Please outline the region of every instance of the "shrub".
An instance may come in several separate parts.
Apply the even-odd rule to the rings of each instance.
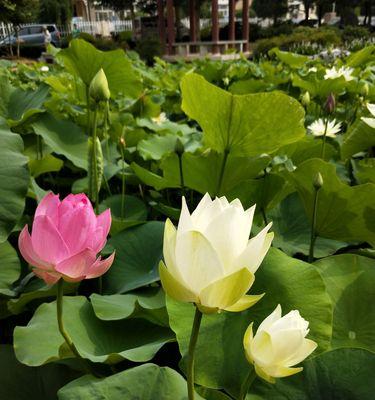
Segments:
[[[135,49],[138,53],[142,59],[146,61],[146,63],[150,65],[153,64],[154,60],[155,57],[159,57],[163,54],[162,53],[161,45],[159,40],[155,38],[146,38],[144,39],[139,40],[136,44]]]
[[[370,37],[370,33],[368,29],[369,28],[364,27],[354,26],[349,26],[345,27],[342,33],[342,37],[343,41],[347,42],[351,42],[352,40],[359,39],[367,39]]]

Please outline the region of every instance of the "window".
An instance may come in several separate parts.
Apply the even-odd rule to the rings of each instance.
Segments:
[[[23,28],[19,31],[18,35],[20,36],[24,36],[29,34],[29,28]]]
[[[51,25],[50,25],[48,26],[47,27],[47,28],[50,33],[55,32],[55,27]]]
[[[42,27],[40,26],[34,26],[29,28],[30,32],[30,34],[41,34],[42,32]]]

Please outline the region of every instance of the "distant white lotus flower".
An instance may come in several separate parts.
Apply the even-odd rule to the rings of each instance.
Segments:
[[[158,125],[160,125],[169,120],[168,119],[166,116],[165,112],[163,112],[157,117],[152,118],[152,121],[156,123]]]
[[[354,70],[353,68],[346,67],[342,67],[338,69],[335,67],[330,68],[332,69],[326,69],[326,72],[324,76],[324,79],[334,79],[338,78],[342,76],[344,77],[346,81],[350,81],[354,79],[354,78],[352,74]]]
[[[375,128],[375,118],[362,117],[361,119],[368,125],[372,128]],[[371,114],[371,115],[375,117],[375,104],[372,104],[368,103],[367,106],[368,109]]]
[[[341,129],[341,122],[336,123],[336,119],[330,120],[332,121],[327,121],[323,119],[318,119],[308,126],[308,130],[315,136],[324,136],[324,134],[328,137],[336,137],[336,135]],[[327,127],[326,128],[326,123],[327,123]]]
[[[309,73],[316,73],[317,72],[317,68],[315,67],[310,67],[308,70]]]
[[[42,66],[40,69],[41,72],[49,72],[49,67],[47,66]]]

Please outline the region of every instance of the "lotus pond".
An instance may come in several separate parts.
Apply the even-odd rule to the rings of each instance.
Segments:
[[[372,399],[375,388],[375,136],[375,46],[366,47],[341,59],[327,61],[273,49],[267,59],[222,62],[205,59],[171,64],[158,59],[152,67],[145,65],[135,53],[118,50],[103,53],[81,39],[74,39],[66,50],[54,50],[55,63],[26,65],[0,61],[0,398],[6,400],[96,400],[145,400]]]

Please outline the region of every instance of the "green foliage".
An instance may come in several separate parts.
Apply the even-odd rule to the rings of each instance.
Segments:
[[[342,39],[335,29],[297,28],[280,48],[264,46],[272,52],[258,61],[241,58],[228,62],[204,59],[170,64],[156,57],[151,68],[133,51],[101,51],[81,39],[73,40],[68,50],[54,51],[57,62],[42,72],[40,62],[29,65],[0,61],[0,242],[0,340],[0,399],[29,399],[188,399],[184,377],[194,306],[167,299],[159,280],[158,265],[163,256],[163,233],[167,216],[177,225],[183,195],[191,212],[205,193],[240,200],[246,209],[257,203],[253,223],[252,236],[272,221],[273,245],[257,272],[249,294],[266,294],[250,311],[204,315],[196,356],[196,399],[227,400],[238,397],[240,386],[249,370],[242,344],[244,331],[252,321],[255,327],[280,303],[284,313],[297,309],[309,323],[309,336],[319,344],[317,350],[300,365],[305,369],[295,376],[278,379],[273,386],[256,378],[246,399],[372,399],[374,390],[369,374],[374,366],[374,302],[375,186],[374,129],[361,118],[372,118],[367,105],[375,102],[374,45],[366,46],[336,60],[328,50],[326,59],[311,56],[297,47],[295,52],[287,51],[293,43],[309,40],[319,44],[310,47],[314,54]],[[56,285],[48,286],[34,275],[17,250],[17,239],[21,228],[32,223],[37,204],[49,190],[60,194],[61,199],[70,193],[89,193],[88,154],[92,129],[94,105],[86,100],[86,90],[100,67],[105,71],[111,92],[108,106],[100,105],[97,115],[97,153],[102,154],[100,168],[102,179],[98,196],[99,213],[110,208],[112,223],[103,258],[116,251],[115,261],[103,278],[64,284],[63,316],[66,329],[81,354],[100,377],[89,376],[69,350],[56,326]],[[339,132],[324,138],[313,135],[310,125],[321,117],[341,123]],[[314,183],[318,171],[324,182],[317,195],[316,219],[313,225]],[[351,68],[350,76],[327,79],[327,69]],[[258,33],[272,37],[276,33],[288,33],[292,26],[286,24]],[[332,92],[336,105],[329,115],[324,103]],[[306,263],[315,233],[314,262]],[[128,33],[116,40],[129,40]],[[353,38],[358,32],[346,30]]]
[[[22,154],[23,148],[22,140],[20,136],[11,132],[9,129],[2,126],[0,129],[1,144],[0,149],[0,176],[7,178],[0,180],[0,242],[4,242],[22,215],[24,209],[25,199],[29,182],[29,174],[27,166],[27,158]]]

